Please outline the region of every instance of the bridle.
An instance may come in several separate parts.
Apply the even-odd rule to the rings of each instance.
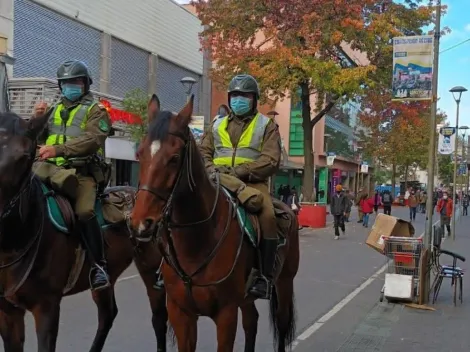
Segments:
[[[189,189],[193,192],[196,186],[193,174],[192,163],[194,155],[195,142],[188,127],[184,133],[178,132],[169,132],[169,134],[179,138],[185,143],[180,153],[181,162],[178,174],[171,190],[167,196],[157,189],[145,184],[139,187],[136,196],[139,191],[149,192],[156,198],[165,201],[165,205],[162,211],[163,215],[158,225],[155,236],[160,251],[165,261],[176,273],[183,282],[186,288],[187,293],[192,303],[193,308],[197,311],[197,305],[192,295],[192,287],[205,287],[214,286],[222,283],[228,279],[234,271],[243,246],[243,234],[240,235],[240,239],[232,266],[222,278],[208,283],[194,283],[193,278],[200,273],[211,263],[230,232],[230,225],[236,214],[235,207],[231,201],[227,201],[229,209],[226,223],[225,223],[222,234],[217,242],[210,252],[196,270],[189,274],[185,272],[178,260],[172,236],[172,229],[177,228],[186,228],[200,225],[209,221],[214,217],[219,201],[221,189],[220,181],[217,172],[215,179],[216,194],[214,204],[208,217],[195,222],[182,224],[171,221],[171,217],[173,208],[173,200],[178,191],[178,187],[186,172]],[[168,233],[166,237],[167,241],[167,248],[164,247],[163,240],[164,231]]]
[[[171,217],[173,208],[173,201],[186,169],[187,183],[191,192],[194,192],[196,185],[193,173],[192,164],[194,152],[194,144],[188,127],[184,132],[169,132],[168,134],[181,139],[184,143],[180,153],[181,162],[177,176],[171,190],[166,194],[158,189],[146,184],[139,186],[136,195],[141,191],[147,192],[151,194],[156,198],[165,202],[165,205],[162,210],[163,216],[159,225],[164,224],[168,229],[173,228],[185,228],[204,224],[211,220],[215,213],[217,206],[220,193],[220,188],[218,178],[216,181],[216,196],[214,204],[208,217],[204,219],[194,222],[181,224],[171,221]]]

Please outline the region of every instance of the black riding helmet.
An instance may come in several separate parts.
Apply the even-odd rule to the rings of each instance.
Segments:
[[[62,81],[70,79],[79,78],[85,78],[85,92],[89,90],[90,86],[93,82],[91,75],[88,68],[86,64],[81,61],[75,60],[65,61],[58,69],[57,72],[57,77],[60,87]]]
[[[228,91],[229,97],[232,92],[254,93],[255,95],[257,101],[260,96],[260,92],[258,83],[255,78],[250,75],[246,74],[240,74],[233,77],[229,85]]]

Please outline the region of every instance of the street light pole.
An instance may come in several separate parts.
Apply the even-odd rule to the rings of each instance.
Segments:
[[[425,248],[431,251],[431,243],[433,227],[433,223],[432,219],[433,215],[433,203],[434,181],[435,170],[436,148],[436,130],[437,116],[438,86],[439,54],[441,23],[441,0],[437,0],[436,13],[436,18],[434,32],[433,65],[432,88],[432,98],[429,135],[430,139],[428,155],[428,167],[427,174],[428,178],[426,212],[426,224],[424,238]],[[424,285],[425,292],[424,301],[427,301],[428,294],[430,287],[430,270],[427,270]]]
[[[466,148],[469,146],[466,146],[466,140],[465,142],[467,131],[470,128],[467,126],[463,126],[459,129],[463,131],[462,150],[462,160],[459,166],[459,170],[463,171],[462,166],[461,168],[462,163],[466,163],[466,159],[468,156],[467,152],[466,154]],[[461,197],[463,197],[464,191],[464,186],[465,182],[464,181],[465,173],[462,173],[461,177],[460,178],[460,191]]]
[[[455,242],[455,229],[456,225],[455,214],[456,207],[457,187],[457,175],[458,153],[458,145],[459,137],[458,139],[459,132],[458,134],[459,128],[459,110],[461,98],[463,92],[467,91],[467,89],[461,86],[457,86],[449,90],[453,95],[457,105],[456,116],[456,137],[454,153],[454,162],[453,185],[453,210],[452,215],[451,232],[452,238]]]
[[[180,81],[186,90],[185,92],[186,94],[186,99],[188,103],[190,98],[193,86],[193,85],[198,82],[192,77],[190,77],[189,76],[181,79]]]

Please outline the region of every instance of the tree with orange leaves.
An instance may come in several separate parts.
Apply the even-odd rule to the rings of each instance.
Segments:
[[[404,171],[406,182],[409,169],[413,164],[423,169],[427,166],[427,159],[429,144],[430,103],[425,101],[392,101],[391,89],[371,90],[363,102],[363,106],[359,124],[365,129],[359,133],[360,144],[365,156],[377,161],[381,164],[392,167],[392,185],[395,185],[396,171],[400,166]],[[446,114],[438,113],[438,122],[443,122]]]
[[[313,201],[313,172],[312,127],[332,108],[339,96],[354,96],[362,92],[365,87],[373,87],[376,82],[384,77],[381,66],[391,60],[391,37],[408,33],[421,33],[420,28],[430,22],[430,9],[425,6],[418,6],[421,0],[406,0],[404,4],[395,3],[391,0],[258,0],[197,0],[192,2],[205,28],[200,36],[204,49],[208,49],[217,65],[213,70],[213,76],[217,81],[226,82],[237,72],[248,72],[258,79],[264,96],[279,99],[289,96],[300,87],[304,137],[304,155],[305,161],[303,187],[304,201]],[[370,63],[360,66],[348,63],[344,55],[345,46],[360,51],[369,57]],[[310,97],[316,95],[316,107],[311,108]]]

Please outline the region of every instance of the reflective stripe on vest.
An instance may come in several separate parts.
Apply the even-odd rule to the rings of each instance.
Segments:
[[[81,104],[70,111],[68,120],[64,121],[61,116],[61,113],[64,109],[64,105],[61,103],[56,105],[52,114],[52,118],[49,119],[48,128],[48,137],[46,141],[46,145],[59,145],[63,144],[68,140],[78,137],[83,133],[87,122],[89,110],[97,103],[85,104]],[[61,157],[47,159],[52,162],[59,166],[65,164],[66,160]]]
[[[227,128],[229,119],[228,116],[223,117],[216,120],[213,125],[214,147],[215,148],[213,161],[215,165],[234,166],[253,161],[260,157],[263,143],[264,135],[266,127],[271,120],[267,117],[259,113],[252,119],[252,120],[242,134],[236,147],[233,146]]]

